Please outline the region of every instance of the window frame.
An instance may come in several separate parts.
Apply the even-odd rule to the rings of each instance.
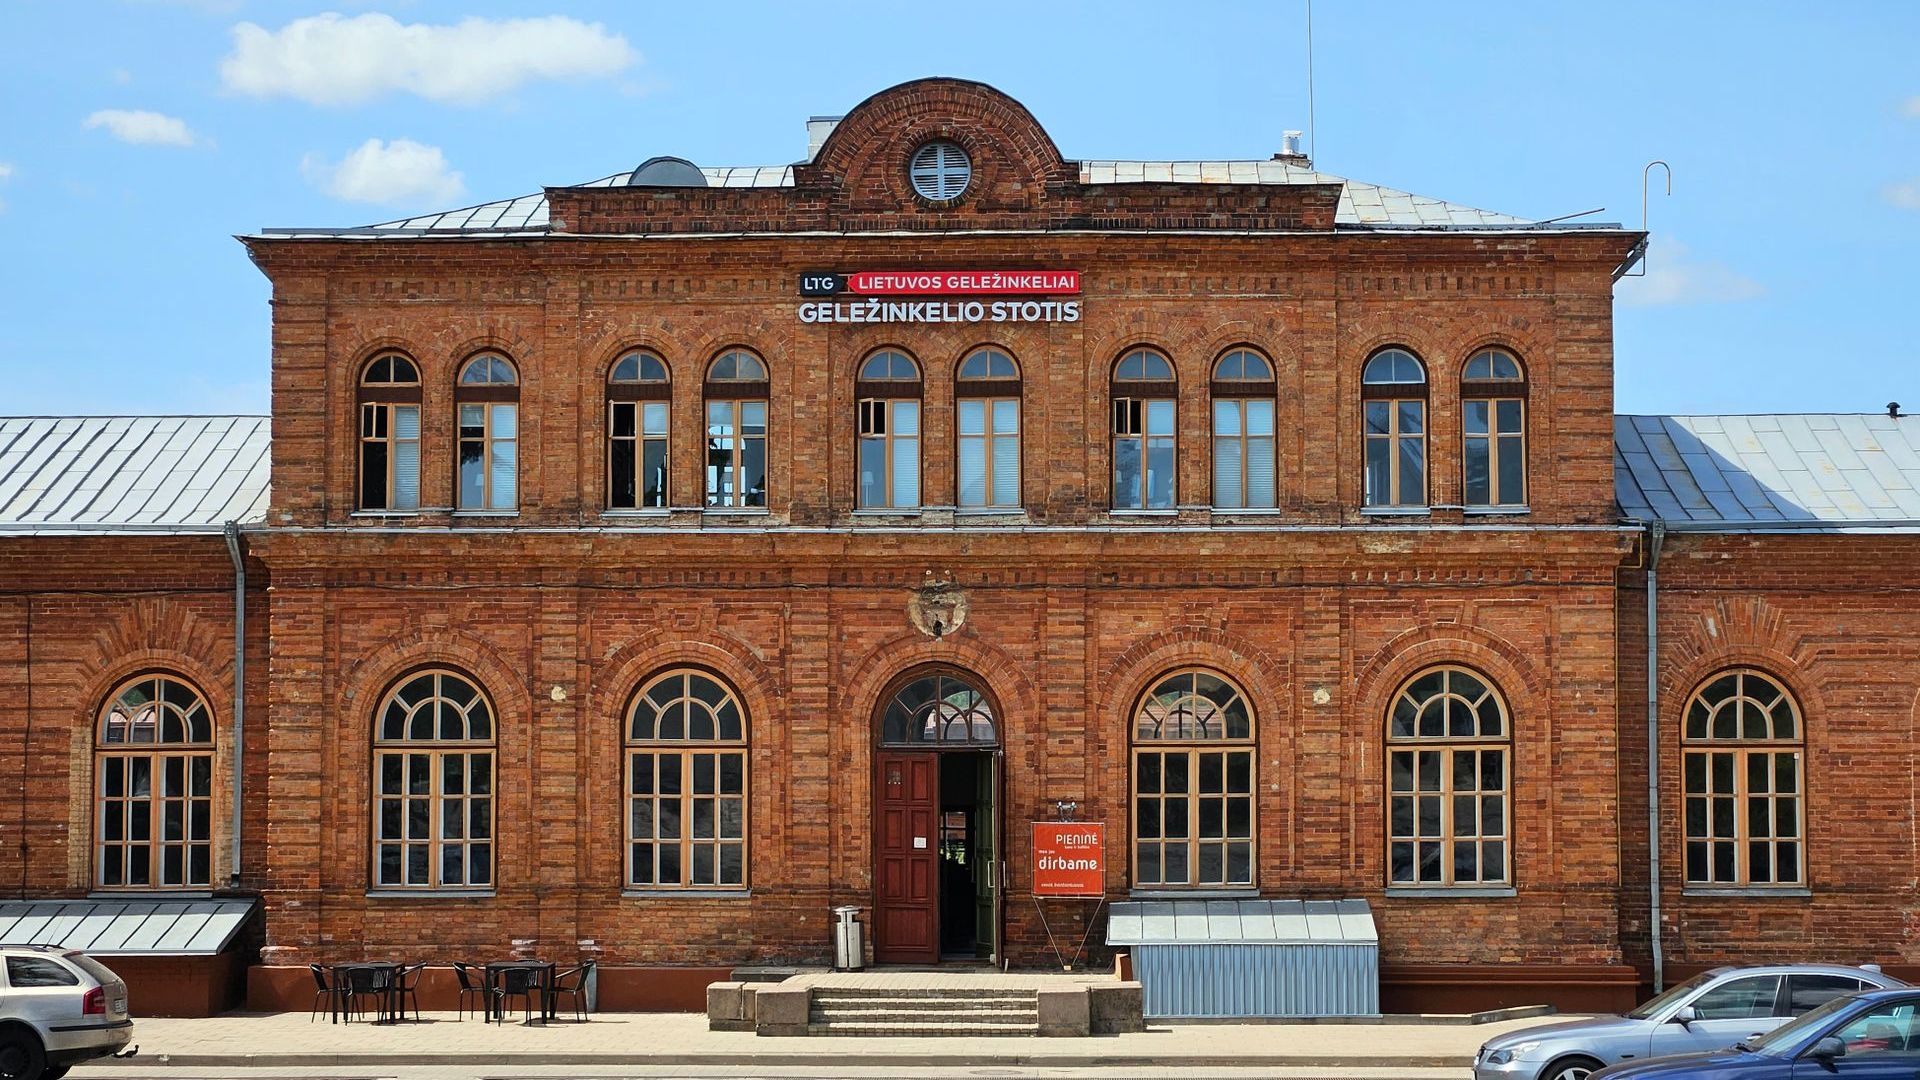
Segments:
[[[1530,397],[1526,366],[1516,353],[1503,347],[1487,346],[1473,351],[1463,368],[1460,382],[1461,414],[1461,500],[1467,511],[1481,511],[1509,509],[1522,510],[1530,505]],[[1475,439],[1486,443],[1489,502],[1471,502],[1467,473]],[[1500,466],[1504,459],[1501,442],[1517,436],[1520,462],[1518,500],[1501,499]],[[1514,366],[1514,376],[1497,375],[1497,361],[1489,360],[1490,378],[1468,378],[1467,371],[1483,356],[1503,358]],[[1519,410],[1519,431],[1511,433],[1500,431],[1499,407],[1502,402],[1516,402]],[[1475,403],[1485,404],[1487,412],[1487,432],[1476,434],[1468,431],[1468,410]]]
[[[150,670],[120,680],[97,712],[94,725],[91,878],[95,889],[104,892],[139,894],[210,889],[213,885],[220,823],[216,816],[213,776],[218,746],[218,720],[205,695],[185,676],[169,670]],[[151,741],[109,740],[110,721],[125,696],[143,684],[151,684],[155,692],[147,701],[170,707],[180,716],[182,739],[164,740],[166,725],[156,709]],[[130,786],[135,761],[146,762],[147,796],[137,800]],[[181,839],[171,842],[164,837],[168,805],[179,804]],[[146,852],[146,883],[127,882],[135,848]],[[163,793],[169,761],[180,761],[181,795]],[[180,881],[163,881],[168,848],[180,851]],[[145,804],[145,839],[133,836],[134,803]],[[121,853],[120,882],[108,882],[108,854],[115,848]],[[121,838],[109,840],[107,823],[116,806],[122,817]],[[167,698],[163,683],[179,688],[191,697],[185,708]],[[194,849],[204,849],[205,880],[193,880]],[[194,794],[196,762],[205,762],[205,794]],[[204,713],[205,739],[193,738],[192,713]],[[110,795],[109,776],[118,766],[122,795]],[[193,838],[195,821],[205,823],[205,839]]]
[[[1698,682],[1681,712],[1681,879],[1687,889],[1729,889],[1784,890],[1805,889],[1810,884],[1808,823],[1807,744],[1804,711],[1787,683],[1757,666],[1737,665],[1719,669]],[[1712,735],[1712,727],[1722,709],[1738,704],[1733,719],[1737,729],[1742,723],[1747,702],[1760,706],[1760,700],[1747,692],[1748,679],[1768,684],[1777,695],[1772,706],[1761,707],[1771,731],[1777,723],[1772,710],[1783,704],[1795,730],[1791,737],[1750,737],[1742,730],[1730,739]],[[1765,844],[1774,857],[1774,880],[1754,880],[1751,845]],[[1755,840],[1751,831],[1754,799],[1766,799],[1771,805],[1769,835]],[[1714,873],[1714,845],[1731,844],[1735,871],[1729,879]],[[1714,758],[1722,754],[1731,755],[1731,791],[1715,791]],[[1731,835],[1721,835],[1713,822],[1715,801],[1732,800]],[[1703,696],[1726,678],[1736,679],[1734,694],[1717,705],[1707,706]],[[1751,790],[1752,761],[1768,758],[1767,791],[1756,793]],[[1794,835],[1782,837],[1778,831],[1783,794],[1794,804]],[[1796,876],[1791,880],[1778,880],[1779,849],[1793,847]],[[1792,792],[1780,792],[1778,765],[1782,757],[1792,759]],[[1692,867],[1694,845],[1704,845],[1705,877],[1696,876]],[[1695,788],[1691,769],[1696,758],[1703,760],[1704,790]],[[1704,832],[1696,831],[1693,810],[1696,799],[1704,802]],[[1703,736],[1692,733],[1696,706],[1705,708]]]
[[[644,348],[624,351],[609,369],[607,388],[607,458],[605,474],[607,510],[618,512],[663,512],[671,508],[672,470],[671,433],[672,369],[658,353]],[[645,465],[649,443],[658,444],[662,474],[658,503],[647,502]],[[631,504],[622,503],[614,477],[616,459],[624,452],[630,462],[635,484]],[[647,431],[646,416],[651,406],[665,413],[665,422],[657,434]],[[632,411],[633,435],[619,435],[619,415],[623,409]],[[632,359],[638,377],[634,379],[619,378],[620,368]],[[647,363],[657,364],[662,374],[657,378],[647,378]]]
[[[751,889],[752,823],[751,714],[737,689],[718,673],[698,666],[682,665],[661,669],[641,682],[631,696],[621,718],[620,784],[623,795],[623,891],[668,895],[705,892],[745,893]],[[716,717],[715,735],[712,739],[664,738],[657,733],[645,740],[634,735],[636,714],[656,689],[673,679],[687,680],[678,695],[667,700],[669,708],[697,700],[689,680],[700,679],[720,690],[723,704],[733,704],[741,730],[738,739],[722,738],[717,718],[722,706],[712,707]],[[679,757],[677,802],[680,837],[658,837],[659,805],[665,797],[658,790],[642,793],[635,791],[636,761],[643,755],[651,759],[648,776],[657,790],[660,758],[669,754]],[[714,756],[715,791],[707,794],[714,802],[714,836],[704,839],[695,836],[695,801],[703,796],[696,790],[694,773],[699,755]],[[659,883],[658,848],[665,839],[677,840],[679,882]],[[712,849],[714,882],[693,882],[694,848],[702,844]],[[736,843],[740,853],[740,881],[720,882],[723,847]],[[643,839],[635,837],[635,813],[643,798],[652,804],[656,835]],[[737,799],[739,810],[738,837],[721,837],[722,799]],[[721,791],[722,757],[737,757],[741,787],[737,794]],[[654,860],[652,881],[638,881],[635,872],[636,848],[642,843],[651,844]]]
[[[476,352],[461,363],[455,380],[454,409],[453,499],[455,512],[467,514],[510,514],[519,512],[523,504],[518,453],[522,427],[519,407],[521,384],[517,367],[504,352],[490,349]],[[500,444],[512,443],[514,447],[514,498],[511,505],[495,505],[495,460]],[[466,446],[476,442],[480,445],[481,506],[466,505],[461,473]],[[466,381],[466,373],[482,360],[502,362],[512,377],[512,382],[491,381],[470,383]],[[515,431],[511,437],[502,438],[495,435],[496,407],[511,407]],[[481,435],[476,439],[464,435],[463,411],[470,406],[479,407],[482,416]]]
[[[770,404],[770,376],[764,358],[744,347],[723,348],[709,361],[703,383],[701,435],[707,458],[702,465],[703,508],[717,512],[760,512],[768,509],[772,472],[770,459],[772,416]],[[723,498],[721,489],[716,488],[715,439],[711,432],[712,408],[727,402],[734,434],[728,438],[730,462],[725,471],[733,480],[731,491]],[[757,503],[752,499],[753,491],[745,486],[746,444],[753,439],[761,443],[761,486]],[[725,360],[733,359],[737,370],[739,359],[744,357],[758,367],[759,377],[716,376],[714,372]],[[745,434],[744,414],[748,404],[760,404],[763,418],[762,433],[756,436]]]
[[[1128,879],[1132,890],[1178,892],[1258,888],[1260,876],[1260,777],[1258,709],[1240,682],[1205,666],[1183,666],[1161,672],[1136,699],[1128,715],[1128,774],[1127,841]],[[1175,701],[1199,698],[1211,702],[1222,718],[1233,701],[1242,704],[1247,717],[1247,735],[1231,737],[1223,718],[1220,737],[1200,735],[1143,736],[1140,729],[1150,703],[1161,698],[1161,691],[1182,679],[1195,679],[1194,688]],[[1201,881],[1201,847],[1214,842],[1221,848],[1219,880]],[[1182,797],[1185,836],[1165,836],[1167,800]],[[1203,799],[1219,801],[1220,836],[1202,836]],[[1181,754],[1185,763],[1184,791],[1170,792],[1166,783],[1168,759]],[[1175,845],[1183,851],[1186,881],[1167,881],[1166,852]],[[1202,791],[1203,757],[1219,758],[1220,788],[1215,792]],[[1198,690],[1198,675],[1216,680],[1232,693],[1225,703],[1215,702]],[[1157,761],[1158,791],[1143,791],[1141,762],[1147,756]],[[1233,880],[1233,846],[1246,844],[1247,880]],[[1150,801],[1160,818],[1153,837],[1142,836],[1143,805]],[[1153,845],[1160,868],[1153,880],[1145,879],[1141,855],[1147,845]],[[1245,756],[1248,786],[1244,792],[1233,788],[1234,756]],[[1245,800],[1247,825],[1243,833],[1232,830],[1232,802]]]
[[[423,386],[418,362],[402,351],[383,350],[367,360],[356,383],[355,413],[356,427],[354,509],[369,513],[417,513],[420,508],[420,486],[424,432],[422,422]],[[413,485],[415,495],[412,506],[394,506],[400,444],[410,442],[414,445]],[[376,445],[384,448],[383,500],[380,506],[369,505],[366,497],[370,451]],[[395,361],[406,363],[413,373],[411,379],[372,380],[377,368],[384,364],[390,376]],[[416,435],[411,439],[402,439],[397,433],[397,411],[412,408]],[[368,434],[370,426],[383,429],[379,435]]]
[[[1514,727],[1511,707],[1497,682],[1479,670],[1453,661],[1426,665],[1400,682],[1385,711],[1382,790],[1384,798],[1382,827],[1385,883],[1391,889],[1477,890],[1514,888]],[[1395,726],[1403,701],[1414,705],[1409,723],[1417,725],[1429,702],[1446,702],[1442,734],[1396,733]],[[1483,734],[1481,711],[1470,702],[1457,702],[1452,679],[1460,674],[1480,684],[1485,694],[1477,700],[1490,704],[1502,728],[1499,735]],[[1472,788],[1460,788],[1456,776],[1457,754],[1471,753],[1480,774]],[[1479,818],[1472,834],[1463,834],[1456,826],[1457,800],[1471,797]],[[1469,706],[1476,721],[1473,734],[1453,735],[1448,722],[1452,708]],[[1440,814],[1437,832],[1428,836],[1421,829],[1420,799],[1438,798]],[[1421,877],[1421,850],[1427,843],[1439,846],[1441,875],[1436,879]],[[1476,877],[1461,881],[1457,871],[1457,848],[1464,843],[1474,844]],[[1498,753],[1502,785],[1496,793],[1483,787],[1485,753]],[[1394,782],[1395,755],[1411,754],[1411,788],[1397,789]],[[1500,804],[1501,830],[1497,836],[1485,832],[1485,799],[1496,796]],[[1421,788],[1421,766],[1424,754],[1436,755],[1438,766],[1438,788]],[[1395,845],[1410,845],[1410,878],[1396,878],[1394,859]],[[1486,849],[1490,842],[1500,844],[1501,866],[1497,879],[1485,875]],[[1416,701],[1412,696],[1416,685],[1437,674],[1442,678],[1438,693]],[[1395,804],[1400,798],[1410,800],[1410,832],[1400,832],[1396,823]]]
[[[1142,345],[1126,349],[1112,366],[1109,383],[1109,512],[1126,513],[1174,513],[1179,509],[1181,448],[1180,441],[1178,372],[1169,355],[1156,347]],[[1167,440],[1171,458],[1165,506],[1151,503],[1148,459],[1154,440]],[[1122,503],[1119,464],[1123,440],[1139,443],[1139,479],[1132,503]],[[1153,435],[1150,402],[1170,401],[1171,431],[1168,435]],[[1167,378],[1146,378],[1147,356],[1165,366]],[[1121,374],[1128,361],[1141,355],[1143,373],[1139,378]]]
[[[499,710],[480,681],[451,666],[430,665],[410,670],[392,682],[374,709],[370,726],[369,848],[368,879],[371,890],[422,894],[492,892],[499,883],[501,842],[498,830],[500,798]],[[395,740],[383,735],[388,710],[402,692],[427,676],[437,679],[430,693],[412,707],[412,714],[450,700],[443,694],[444,680],[453,679],[473,693],[473,702],[461,711],[469,738],[439,739],[437,726],[432,738],[414,739],[408,731]],[[407,787],[416,756],[427,758],[428,835],[424,838],[410,835],[409,803],[419,797]],[[477,841],[472,835],[473,760],[483,754],[486,762],[486,836]],[[408,848],[423,843],[427,852],[427,882],[407,882]],[[445,850],[450,843],[462,845],[463,880],[450,884],[443,878]],[[398,845],[401,862],[397,881],[382,880],[382,847],[386,844]],[[400,836],[383,837],[383,800],[400,801]],[[444,837],[447,800],[458,799],[462,807],[462,837]],[[384,764],[389,757],[399,759],[401,790],[389,794],[383,786]],[[446,761],[461,758],[462,780],[460,792],[446,792]],[[473,850],[479,843],[487,847],[487,873],[484,881],[473,880]],[[489,733],[483,740],[470,737],[474,705],[484,709]]]
[[[896,346],[885,346],[871,350],[861,359],[855,384],[856,411],[854,469],[856,510],[887,512],[918,512],[925,507],[925,446],[924,369],[912,353]],[[879,503],[867,502],[861,476],[863,452],[869,440],[879,440],[883,452],[882,489],[886,501]],[[914,442],[915,500],[910,504],[896,503],[896,444],[908,437]],[[913,368],[914,378],[869,378],[866,369],[883,354],[905,359]],[[897,406],[910,402],[916,415],[912,436],[898,434],[896,419]]]
[[[1361,366],[1362,505],[1365,510],[1380,512],[1423,512],[1431,507],[1433,463],[1431,459],[1430,426],[1431,375],[1424,360],[1413,349],[1400,345],[1386,345],[1371,351]],[[1388,353],[1401,353],[1411,359],[1421,374],[1420,382],[1393,381],[1370,382],[1366,371]],[[1404,499],[1401,460],[1404,441],[1418,443],[1421,461],[1419,501],[1411,502]],[[1376,501],[1369,488],[1371,451],[1375,441],[1385,441],[1388,446],[1388,490],[1384,501]],[[1386,402],[1388,420],[1387,431],[1377,434],[1370,430],[1367,414],[1372,404]],[[1410,435],[1401,430],[1401,405],[1418,405],[1421,429]]]
[[[1024,507],[1024,414],[1022,368],[1010,352],[995,346],[982,346],[969,351],[956,367],[954,441],[954,500],[957,512],[1016,511]],[[969,438],[982,441],[985,501],[974,503],[965,501],[961,448]],[[996,441],[1010,437],[1014,443],[1014,502],[998,502],[993,497],[997,487],[996,458]],[[970,435],[963,432],[961,413],[964,404],[979,402],[983,411],[983,434]],[[1014,409],[1014,427],[1011,433],[1001,432],[995,426],[996,403],[1012,401]],[[993,357],[1004,359],[1012,368],[1012,377],[991,375]],[[989,368],[986,376],[969,375],[967,368],[975,359],[983,359]]]
[[[1209,426],[1211,457],[1211,503],[1214,510],[1240,512],[1278,509],[1279,488],[1277,379],[1272,362],[1263,352],[1246,345],[1239,345],[1224,351],[1215,361],[1210,382]],[[1269,444],[1273,467],[1273,501],[1253,504],[1248,497],[1247,466],[1253,445],[1262,438]],[[1224,503],[1221,497],[1220,449],[1223,441],[1239,443],[1241,467],[1238,504]],[[1248,433],[1248,402],[1266,402],[1271,410],[1272,431],[1263,437]],[[1220,407],[1224,404],[1233,405],[1238,417],[1239,435],[1223,434],[1219,431]],[[1244,376],[1244,365],[1248,357],[1258,359],[1265,368],[1265,377]],[[1242,357],[1243,374],[1228,377],[1224,372],[1228,360]]]

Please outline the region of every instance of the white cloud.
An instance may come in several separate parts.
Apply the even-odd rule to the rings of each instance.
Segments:
[[[1920,210],[1920,179],[1891,184],[1885,187],[1882,194],[1885,200],[1892,205],[1903,209]]]
[[[1765,294],[1765,286],[1721,261],[1689,258],[1689,249],[1677,240],[1654,240],[1650,246],[1644,276],[1621,278],[1618,296],[1620,302],[1629,306],[1655,306],[1737,302],[1755,299]]]
[[[0,162],[0,184],[4,184],[12,178],[14,171],[14,167],[11,163]],[[4,199],[0,199],[0,213],[4,213],[8,207]]]
[[[312,182],[333,197],[351,201],[387,204],[417,204],[425,202],[448,202],[459,198],[465,191],[461,173],[450,170],[441,149],[403,138],[385,142],[376,138],[368,140],[335,165],[310,154],[302,163],[302,170]]]
[[[94,112],[85,119],[85,126],[90,129],[105,127],[117,140],[136,145],[164,145],[186,147],[193,146],[198,140],[183,120],[153,111],[108,109]]]
[[[1902,115],[1911,119],[1920,119],[1920,94],[1907,99],[1902,106]]]
[[[294,20],[275,32],[246,21],[233,27],[234,50],[221,62],[222,82],[230,90],[256,97],[290,96],[319,106],[360,104],[396,91],[442,102],[467,105],[510,92],[531,80],[598,77],[619,73],[639,58],[622,35],[564,16],[500,20],[472,17],[450,25],[403,24],[385,14],[371,13],[350,17],[333,12]]]

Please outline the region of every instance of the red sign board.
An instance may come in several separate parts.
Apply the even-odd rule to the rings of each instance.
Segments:
[[[1038,896],[1069,896],[1098,897],[1104,895],[1104,823],[1068,822],[1034,822],[1033,827],[1033,895]]]
[[[863,295],[1019,295],[1076,294],[1080,292],[1079,271],[870,271],[846,275],[846,291]]]

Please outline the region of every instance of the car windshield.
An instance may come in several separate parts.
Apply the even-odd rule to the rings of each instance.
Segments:
[[[1824,1025],[1837,1013],[1855,1003],[1855,995],[1844,995],[1832,999],[1810,1011],[1762,1035],[1745,1040],[1741,1045],[1750,1052],[1778,1056],[1786,1053],[1812,1031]]]
[[[1712,973],[1706,973],[1674,986],[1639,1006],[1627,1014],[1629,1019],[1647,1019],[1698,989],[1717,976]]]

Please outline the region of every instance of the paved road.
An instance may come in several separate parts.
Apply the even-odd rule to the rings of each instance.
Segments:
[[[72,1071],[71,1080],[722,1080],[892,1080],[903,1075],[895,1068],[811,1066],[777,1067],[677,1067],[653,1069],[633,1066],[600,1068],[562,1067],[531,1067],[509,1071],[497,1067],[449,1066],[414,1066],[380,1069],[286,1069],[270,1068],[207,1070],[136,1064],[82,1066]],[[1146,1070],[1137,1066],[1070,1068],[981,1066],[914,1070],[910,1080],[1255,1080],[1467,1080],[1471,1073],[1464,1069],[1159,1068]]]

